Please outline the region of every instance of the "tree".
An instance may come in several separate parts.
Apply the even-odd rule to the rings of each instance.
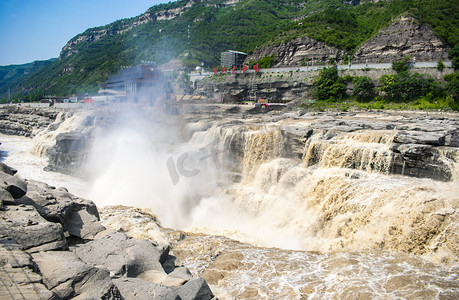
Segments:
[[[459,73],[455,72],[456,73],[449,74],[444,76],[445,81],[447,81],[447,88],[446,86],[447,91],[451,98],[448,102],[449,106],[454,110],[455,110],[459,111]]]
[[[450,50],[448,54],[451,59],[454,70],[458,70],[459,68],[459,46],[456,46]]]
[[[360,77],[356,77],[353,82],[354,84],[353,95],[356,96],[357,100],[360,101],[365,101],[373,99],[375,96],[375,86],[371,79],[367,76],[364,76]]]
[[[343,81],[343,79],[338,76],[337,66],[332,66],[327,68],[323,68],[320,72],[318,76],[314,81],[313,84],[315,88],[318,100],[330,100],[335,101],[333,100],[339,99],[345,96],[346,87]]]

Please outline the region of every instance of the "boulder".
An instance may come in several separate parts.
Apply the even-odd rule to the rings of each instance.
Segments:
[[[123,299],[119,291],[110,278],[108,269],[91,266],[83,262],[73,253],[69,251],[48,251],[33,254],[32,257],[39,271],[43,278],[43,282],[47,288],[57,294],[61,299],[67,299],[74,297],[73,299]]]
[[[139,278],[120,278],[112,280],[117,287],[125,300],[145,300],[158,299],[179,300],[183,300],[176,291],[158,284],[146,281]]]
[[[31,252],[45,250],[67,249],[66,239],[64,238],[62,225],[60,224],[49,222],[42,218],[33,207],[24,205],[20,206],[5,206],[4,211],[0,211],[0,235],[7,236],[15,241],[25,249]]]
[[[206,281],[202,278],[197,278],[187,282],[183,287],[172,288],[177,292],[181,299],[186,300],[209,300],[213,298],[213,295]]]
[[[3,204],[13,204],[15,200],[14,199],[12,195],[4,188],[0,187],[0,209],[3,208]]]
[[[183,286],[170,288],[154,283],[143,280],[139,278],[121,278],[115,279],[113,281],[120,291],[125,300],[136,299],[134,300],[150,299],[195,300],[208,300],[213,299],[213,294],[204,279],[198,278],[191,280],[184,285]]]
[[[0,172],[0,188],[2,187],[8,191],[13,197],[15,199],[19,198],[25,195],[27,191],[27,183],[23,180],[16,176],[14,176],[4,172]]]
[[[72,211],[64,223],[64,228],[70,235],[78,237],[82,239],[88,240],[92,240],[97,234],[106,228],[100,224],[98,219],[94,215],[89,213],[87,210],[82,209],[77,211]]]
[[[164,271],[160,262],[161,254],[158,249],[153,246],[152,243],[145,240],[137,240],[130,238],[125,234],[120,232],[107,232],[102,235],[100,234],[92,241],[83,244],[79,244],[71,247],[71,249],[80,259],[89,264],[94,265],[104,265],[110,272],[111,277],[135,277],[147,271],[151,270]]]
[[[77,174],[81,171],[79,168],[86,156],[87,146],[89,137],[89,133],[85,133],[77,131],[73,131],[71,132],[61,133],[57,135],[55,145],[47,149],[46,154],[49,159],[49,164],[44,170],[60,172],[66,174]]]
[[[99,222],[99,214],[95,205],[93,202],[85,199],[79,198],[69,193],[66,189],[62,188],[57,189],[42,182],[32,180],[28,181],[29,188],[27,194],[19,199],[17,199],[17,203],[34,206],[40,214],[48,221],[60,223],[69,234],[83,239],[93,239],[97,233],[106,229]]]
[[[6,173],[13,176],[17,173],[17,170],[7,165],[2,162],[0,162],[0,172]]]

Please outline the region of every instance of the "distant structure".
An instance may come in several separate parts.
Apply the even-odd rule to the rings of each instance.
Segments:
[[[171,88],[170,84],[161,71],[150,65],[146,65],[142,64],[137,66],[122,69],[118,74],[109,77],[105,84],[105,88],[99,91],[100,93],[116,95],[119,100],[138,102],[155,103],[161,100],[169,99],[171,92]]]
[[[227,50],[227,51],[221,53],[221,64],[223,67],[227,67],[232,68],[230,67],[236,66],[236,68],[242,68],[245,59],[248,55],[248,54],[241,52],[231,50]]]

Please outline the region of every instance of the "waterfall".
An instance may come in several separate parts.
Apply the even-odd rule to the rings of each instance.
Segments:
[[[392,151],[390,151],[390,146],[395,135],[395,132],[367,131],[361,131],[361,132],[341,134],[328,139],[323,133],[315,134],[305,146],[304,159],[305,167],[317,164],[321,167],[328,168],[333,167],[357,169],[373,172],[378,172],[388,174],[390,170],[393,157]]]
[[[83,113],[74,114],[66,112],[60,112],[57,116],[54,122],[49,125],[46,129],[36,134],[33,140],[31,154],[41,157],[44,157],[46,154],[46,150],[55,145],[56,141],[56,137],[61,133],[69,132],[77,129],[81,129],[81,125],[87,115]]]

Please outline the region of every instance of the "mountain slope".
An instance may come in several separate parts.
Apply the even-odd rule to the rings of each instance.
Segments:
[[[180,0],[173,2],[154,6],[138,17],[120,20],[105,26],[89,29],[73,38],[64,46],[58,59],[10,86],[11,91],[23,96],[40,93],[63,95],[96,91],[109,75],[116,73],[122,66],[138,64],[146,60],[158,65],[177,58],[190,68],[203,63],[207,68],[219,65],[220,52],[230,49],[252,53],[256,48],[270,44],[281,44],[299,38],[312,38],[348,53],[353,54],[360,46],[402,14],[409,14],[428,27],[448,46],[458,45],[459,33],[459,17],[457,1],[397,0],[376,1],[372,0],[312,0],[306,1],[292,0]],[[6,98],[4,83],[1,83],[0,98]]]

